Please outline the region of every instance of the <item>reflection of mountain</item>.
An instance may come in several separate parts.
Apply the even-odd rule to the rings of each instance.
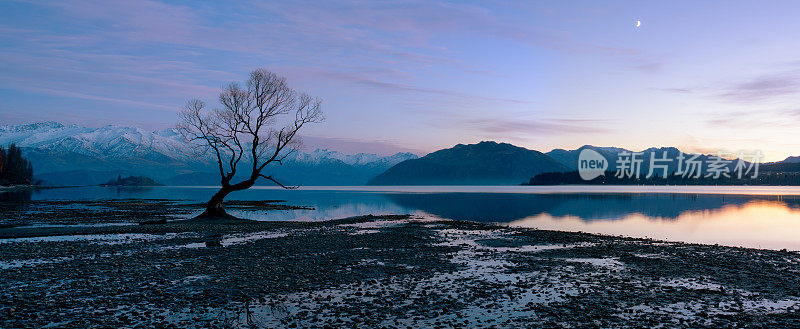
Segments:
[[[386,194],[389,199],[406,208],[415,208],[442,218],[458,220],[465,220],[487,222],[506,222],[548,211],[552,208],[553,204],[541,196],[524,194],[489,194],[455,193],[432,194],[426,193],[418,194],[397,193],[399,194]]]
[[[287,205],[311,207],[315,210],[298,209],[294,210],[258,211],[237,210],[234,206],[229,209],[231,213],[238,214],[245,218],[261,220],[319,220],[334,219],[367,214],[408,214],[414,210],[403,208],[388,200],[386,195],[378,193],[366,193],[343,191],[313,190],[289,190],[253,188],[231,194],[227,200],[284,200]],[[173,200],[190,203],[205,202],[217,190],[213,188],[193,187],[118,187],[109,187],[92,186],[86,187],[47,189],[37,191],[32,200],[77,200],[140,199],[158,200],[162,199]],[[10,198],[14,195],[0,192],[0,214],[2,209],[4,197]],[[29,190],[27,200],[31,199]]]
[[[440,217],[449,219],[488,222],[508,222],[545,213],[555,217],[574,216],[586,221],[597,220],[616,220],[632,214],[640,214],[653,218],[674,219],[686,211],[709,211],[718,209],[728,205],[743,205],[751,201],[766,200],[779,201],[790,207],[800,207],[800,198],[794,197],[686,194],[497,194],[450,193],[448,194],[387,194],[390,199],[405,208],[415,208]]]
[[[281,211],[241,211],[230,208],[232,214],[240,214],[245,218],[257,220],[311,220],[309,221],[337,219],[367,214],[405,214],[411,211],[388,201],[385,195],[376,193],[366,193],[339,191],[297,190],[262,189],[251,189],[232,194],[231,200],[285,200],[288,205],[311,207],[315,210],[298,209]],[[205,200],[206,196],[198,196],[199,200]]]
[[[251,213],[244,217],[265,220],[286,220],[298,218],[309,220],[331,219],[368,214],[405,214],[420,211],[442,218],[486,222],[508,222],[544,214],[559,218],[572,217],[583,221],[614,220],[627,217],[632,214],[641,214],[649,218],[672,220],[689,212],[715,212],[727,206],[739,207],[751,202],[760,201],[768,202],[776,207],[787,207],[800,210],[800,196],[761,196],[665,193],[570,193],[548,194],[494,193],[405,193],[341,190],[291,190],[254,188],[232,194],[228,200],[284,200],[288,205],[313,207],[314,210],[275,211]],[[196,187],[111,188],[95,186],[90,187],[47,189],[33,191],[25,191],[21,194],[0,193],[0,209],[4,205],[3,200],[98,200],[134,198],[143,199],[169,199],[192,203],[205,202],[217,189]]]

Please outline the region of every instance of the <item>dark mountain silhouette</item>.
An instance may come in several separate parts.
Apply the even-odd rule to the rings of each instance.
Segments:
[[[675,174],[678,168],[678,162],[677,157],[680,151],[674,147],[652,148],[643,151],[639,179],[625,177],[619,178],[614,176],[617,170],[617,158],[620,152],[629,150],[617,148],[597,147],[587,145],[575,150],[569,151],[558,149],[547,153],[574,171],[566,172],[543,173],[531,178],[528,184],[535,185],[580,184],[635,185],[790,185],[795,186],[800,184],[800,156],[789,157],[782,161],[758,164],[758,177],[752,177],[756,167],[746,161],[742,162],[743,172],[750,170],[740,178],[737,169],[738,159],[732,159],[727,165],[730,177],[724,177],[714,178],[708,166],[713,155],[703,154],[699,155],[696,160],[701,162],[701,177],[683,177]],[[580,152],[587,148],[595,150],[608,159],[609,167],[605,175],[588,182],[580,178],[577,171],[578,159]],[[663,157],[665,151],[669,162],[660,163],[668,165],[668,178],[664,180],[662,176],[663,170],[655,168],[651,179],[645,178],[649,173],[651,155],[655,155],[656,159]],[[686,170],[690,155],[684,153],[686,157],[682,168]],[[744,160],[749,160],[746,156]]]
[[[586,149],[590,149],[596,151],[605,157],[609,161],[609,165],[612,166],[616,160],[617,154],[627,150],[622,148],[610,147],[598,147],[590,145],[585,145],[575,150],[555,149],[545,154],[564,165],[570,169],[575,170],[578,168],[578,160],[580,152]]]
[[[785,159],[776,163],[800,163],[800,156],[790,156]]]
[[[597,147],[589,145],[585,145],[575,150],[570,150],[556,149],[545,153],[572,170],[577,170],[579,154],[585,149],[590,149],[598,152],[606,158],[609,166],[606,170],[614,172],[618,169],[617,160],[621,152],[633,152],[627,149],[612,147]],[[657,148],[653,147],[642,151],[638,158],[642,160],[640,167],[640,177],[648,176],[650,165],[651,156],[656,158],[655,165],[667,165],[667,174],[669,175],[677,171],[678,167],[678,157],[681,151],[674,147],[663,147]],[[700,170],[702,175],[708,172],[706,163],[714,156],[707,154],[701,154],[695,159],[702,163]],[[663,176],[663,170],[656,166],[653,173],[656,176]],[[735,160],[726,165],[732,174],[736,165]],[[684,152],[685,159],[683,168],[686,168],[685,163],[690,159],[691,155]],[[670,161],[658,162],[660,158],[670,159]],[[744,164],[749,166],[748,161]]]
[[[500,185],[519,184],[526,181],[538,173],[567,171],[568,168],[550,157],[540,152],[519,147],[510,144],[484,141],[480,143],[467,145],[459,144],[451,148],[437,151],[420,158],[401,162],[369,181],[367,185]]]
[[[761,164],[759,169],[760,173],[766,173],[764,174],[773,173],[800,173],[800,162],[776,162],[770,163]]]

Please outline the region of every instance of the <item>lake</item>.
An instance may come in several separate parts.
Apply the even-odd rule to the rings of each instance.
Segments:
[[[348,187],[302,187],[296,190],[286,190],[270,187],[257,187],[231,194],[228,200],[286,200],[289,205],[312,206],[313,210],[295,210],[263,212],[230,211],[236,215],[259,220],[293,220],[316,221],[368,214],[410,214],[431,218],[499,223],[503,225],[554,230],[575,231],[721,245],[776,249],[800,250],[800,187],[694,186],[445,186],[379,187],[352,186]],[[30,195],[31,200],[90,200],[139,198],[184,200],[188,202],[206,201],[215,191],[216,187],[157,187],[139,188],[80,187],[39,190]]]

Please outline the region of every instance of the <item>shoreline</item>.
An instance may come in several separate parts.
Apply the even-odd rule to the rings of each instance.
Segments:
[[[25,191],[34,190],[56,189],[65,188],[86,187],[84,186],[59,186],[37,185],[13,185],[9,186],[0,186],[0,193],[5,192]]]
[[[191,218],[174,219],[164,222],[148,221],[136,223],[115,223],[83,224],[4,226],[0,226],[0,243],[7,239],[19,239],[58,236],[102,234],[119,234],[156,232],[163,233],[160,229],[151,230],[147,228],[164,226],[186,232],[201,231],[209,230],[204,227],[209,225],[213,227],[224,226],[261,227],[265,229],[284,228],[301,228],[356,223],[372,220],[401,219],[407,219],[412,218],[420,222],[453,223],[476,225],[498,230],[547,232],[566,235],[573,234],[581,236],[592,236],[602,239],[616,239],[643,243],[683,245],[689,247],[704,247],[725,248],[748,251],[780,252],[800,255],[800,250],[739,246],[714,243],[702,243],[685,241],[600,233],[514,226],[509,226],[504,223],[498,223],[416,217],[410,214],[398,214],[376,215],[363,215],[318,221],[272,220],[205,220],[195,221]],[[297,209],[304,209],[306,206],[297,206]]]
[[[233,224],[224,222],[192,223],[172,220],[165,224],[88,227],[16,228],[0,229],[0,289],[6,293],[0,304],[0,326],[18,327],[45,326],[57,319],[65,326],[124,325],[198,327],[223,327],[252,324],[268,327],[350,326],[401,327],[467,326],[472,327],[542,326],[643,327],[662,323],[666,327],[731,326],[736,325],[790,327],[800,322],[800,254],[791,252],[682,243],[581,233],[517,228],[462,221],[433,221],[406,215],[362,216],[322,222],[249,222]]]
[[[205,203],[184,199],[152,199],[122,198],[118,199],[75,200],[16,200],[12,199],[0,204],[0,212],[4,212],[4,218],[0,218],[0,239],[11,237],[16,233],[3,232],[2,229],[13,228],[21,232],[35,232],[40,229],[48,233],[48,229],[59,228],[66,230],[73,226],[79,232],[98,229],[105,226],[132,226],[146,224],[172,223],[189,219],[203,210]],[[513,225],[514,221],[508,222],[465,221],[512,229],[529,229],[567,233],[591,234],[604,237],[638,239],[649,241],[656,241],[760,250],[800,252],[783,246],[767,247],[718,242],[703,242],[687,240],[663,238],[641,235],[631,235],[531,226]],[[264,210],[266,214],[273,211],[315,210],[315,207],[290,205],[284,200],[272,200],[252,201],[232,200],[225,203],[229,210],[259,213]],[[343,218],[318,221],[298,220],[275,220],[276,223],[305,223],[336,222]],[[447,221],[452,219],[434,217],[429,219]],[[273,222],[265,219],[254,219],[255,222]],[[35,189],[31,186],[20,187],[23,190]]]
[[[585,184],[564,184],[560,185],[357,185],[303,186],[295,191],[342,191],[375,192],[420,193],[506,193],[511,194],[522,193],[545,194],[571,193],[592,194],[636,194],[640,193],[667,194],[697,194],[720,195],[765,195],[788,196],[800,196],[800,185],[607,185]],[[0,186],[0,192],[10,191],[16,189],[50,189],[96,187],[129,187],[160,188],[175,188],[218,189],[220,186],[194,185],[107,185],[100,184],[96,185],[66,186],[30,185]],[[252,190],[286,190],[278,186],[264,185],[257,185],[250,188]]]

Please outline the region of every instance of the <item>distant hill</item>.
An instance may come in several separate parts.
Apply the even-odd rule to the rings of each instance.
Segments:
[[[765,173],[796,173],[800,172],[800,162],[776,162],[772,163],[766,163],[760,165],[759,171]]]
[[[777,163],[800,163],[800,156],[790,156],[785,159]]]
[[[616,161],[619,153],[624,151],[632,152],[624,149],[611,147],[597,147],[587,145],[575,150],[563,150],[559,149],[546,153],[573,170],[577,169],[579,153],[585,149],[592,149],[603,155],[609,162],[608,173],[589,182],[581,179],[576,171],[567,172],[543,173],[531,178],[528,185],[590,184],[626,185],[630,184],[641,185],[750,185],[800,185],[800,157],[789,157],[783,161],[758,164],[758,178],[750,178],[746,175],[742,178],[729,179],[723,178],[717,179],[703,177],[710,172],[708,171],[708,162],[713,155],[701,154],[696,158],[702,163],[701,178],[683,178],[674,176],[678,164],[677,157],[680,151],[675,147],[650,148],[642,151],[642,160],[639,179],[619,178],[613,177],[617,169]],[[650,166],[649,162],[651,156],[655,155],[656,159],[661,158],[665,152],[672,161],[667,162],[669,178],[665,180],[661,176],[662,170],[654,170],[655,179],[646,179]],[[728,159],[732,161],[727,165],[730,175],[735,177],[737,159]],[[684,170],[689,156],[685,153]],[[745,166],[750,167],[750,162],[744,162]]]
[[[585,149],[590,149],[596,151],[605,157],[609,161],[609,165],[613,165],[618,153],[628,150],[622,148],[612,147],[598,147],[590,145],[585,145],[575,150],[555,149],[545,154],[551,157],[555,160],[569,168],[576,171],[578,164],[579,153]]]
[[[50,122],[13,125],[0,125],[0,146],[15,143],[21,148],[23,154],[33,165],[36,178],[48,185],[96,185],[105,183],[120,176],[146,176],[170,185],[218,185],[220,180],[213,157],[209,154],[199,154],[173,129],[150,132],[134,127],[110,125],[94,128]],[[276,177],[286,184],[301,185],[363,185],[371,178],[402,161],[418,157],[412,153],[399,153],[389,156],[362,153],[351,155],[323,149],[310,152],[296,152],[283,161],[283,165],[269,165],[266,173]]]
[[[538,173],[568,171],[567,167],[541,152],[531,150],[505,143],[487,142],[467,145],[459,144],[451,148],[437,151],[420,158],[403,161],[392,167],[368,182],[368,185],[502,185],[519,184],[527,181]]]
[[[618,166],[617,161],[618,157],[621,152],[633,152],[624,148],[610,147],[598,147],[589,145],[585,145],[575,150],[570,150],[556,149],[546,153],[546,154],[573,170],[577,170],[579,154],[585,149],[590,149],[596,151],[602,155],[607,159],[609,166],[607,170],[615,172]],[[681,151],[674,147],[662,147],[658,148],[652,147],[639,152],[643,154],[639,157],[642,161],[640,165],[640,175],[643,177],[649,173],[650,163],[651,157],[655,156],[655,160],[663,157],[666,151],[666,158],[672,160],[668,162],[660,162],[656,161],[656,165],[667,165],[667,170],[668,174],[676,172],[678,168],[678,157]],[[713,155],[701,154],[695,159],[703,163],[701,170],[702,173],[706,173],[707,166],[705,164]],[[728,168],[732,172],[735,167],[735,161],[728,164]],[[661,175],[663,170],[656,168],[653,175]],[[689,159],[690,155],[684,152],[686,158],[684,164]]]

